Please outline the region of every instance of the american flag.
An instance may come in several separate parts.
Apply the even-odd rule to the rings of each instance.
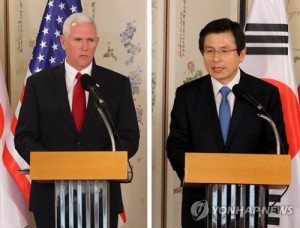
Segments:
[[[60,38],[62,31],[63,24],[66,18],[70,15],[74,13],[82,11],[80,0],[70,0],[66,1],[56,0],[49,0],[47,4],[43,19],[40,26],[39,33],[37,38],[35,47],[33,51],[32,59],[29,65],[29,70],[32,74],[40,71],[46,68],[52,67],[61,63],[62,63],[65,57],[65,53],[60,44]]]
[[[7,170],[10,174],[19,188],[27,203],[29,203],[30,181],[28,177],[19,173],[18,170],[28,168],[28,164],[20,157],[14,146],[14,139],[15,129],[18,119],[19,111],[22,104],[23,96],[26,85],[26,79],[31,75],[44,69],[52,67],[62,63],[65,57],[65,53],[60,44],[60,36],[62,32],[63,23],[68,16],[74,13],[82,11],[81,3],[80,0],[48,0],[46,7],[39,30],[29,67],[24,83],[19,102],[16,109],[15,114],[12,120],[9,134],[7,136],[3,151],[2,158],[4,164]]]

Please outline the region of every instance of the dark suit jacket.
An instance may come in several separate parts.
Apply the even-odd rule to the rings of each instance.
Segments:
[[[248,103],[235,100],[226,146],[223,142],[214,95],[213,88],[210,76],[208,75],[181,86],[177,89],[173,109],[171,113],[170,133],[167,142],[167,155],[172,166],[182,182],[184,175],[184,152],[203,152],[260,153],[276,153],[276,144],[274,135],[272,129],[267,122],[257,117],[251,106]],[[240,83],[253,92],[265,108],[275,123],[281,137],[283,146],[286,153],[288,148],[287,143],[281,103],[277,87],[255,77],[248,75],[241,70]],[[183,188],[182,222],[183,224],[192,218],[190,211],[192,204],[199,200],[205,199],[205,193],[203,189]]]
[[[93,96],[89,96],[85,119],[80,134],[77,133],[71,112],[66,90],[65,73],[65,68],[63,64],[54,68],[43,71],[29,77],[27,81],[24,97],[20,112],[15,134],[15,146],[20,155],[30,164],[30,151],[74,151],[78,150],[89,151],[102,151],[111,150],[111,143],[108,132],[102,119],[96,109]],[[112,71],[94,64],[92,70],[92,76],[100,86],[100,91],[105,101],[113,122],[120,136],[124,149],[116,137],[117,150],[127,150],[129,158],[135,154],[138,148],[139,138],[139,132],[135,108],[133,102],[130,83],[128,78]],[[30,210],[34,212],[42,212],[49,213],[54,212],[54,191],[53,184],[43,184],[33,181],[31,186],[30,203]],[[121,192],[119,183],[113,182],[111,185],[111,209],[112,213],[119,213],[122,208]]]

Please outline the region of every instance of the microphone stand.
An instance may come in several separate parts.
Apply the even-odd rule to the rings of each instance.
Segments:
[[[110,137],[112,147],[112,151],[116,151],[116,146],[114,137],[112,129],[107,118],[102,109],[100,103],[99,105],[97,101],[96,104],[96,106],[97,110],[102,118],[107,129]]]
[[[103,227],[105,227],[109,228],[110,226],[110,204],[109,185],[109,181],[105,180],[101,182],[103,182],[103,191],[102,195],[103,199],[102,203],[103,213]],[[112,129],[107,118],[102,109],[100,102],[96,101],[95,103],[98,112],[102,118],[107,129],[110,137],[112,147],[112,151],[116,151],[116,147],[115,140],[114,138]]]
[[[277,155],[280,155],[280,139],[278,131],[274,122],[271,118],[263,114],[259,113],[257,113],[257,116],[267,121],[271,126],[273,130],[275,136],[276,144],[276,149]],[[281,195],[279,195],[278,199],[274,200],[273,204],[270,206],[271,208],[275,206],[276,203],[278,203],[285,193],[286,193],[289,188],[289,186],[287,186]],[[276,195],[278,196],[277,193]]]
[[[275,136],[276,144],[276,151],[277,155],[280,155],[280,139],[278,131],[274,122],[271,118],[263,114],[259,113],[257,113],[257,116],[267,121],[271,126],[273,130]]]
[[[257,113],[257,115],[258,117],[263,119],[267,121],[271,126],[273,130],[275,136],[276,144],[276,154],[279,155],[280,155],[280,147],[281,149],[280,139],[278,131],[274,122],[270,117],[260,113]],[[290,186],[287,186],[281,195],[275,195],[279,196],[278,199],[274,200],[273,204],[269,207],[272,208],[277,203],[278,203],[283,196],[287,191],[289,187]]]

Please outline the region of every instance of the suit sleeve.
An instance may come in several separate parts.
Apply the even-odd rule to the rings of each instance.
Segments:
[[[33,81],[30,76],[27,81],[24,96],[19,114],[18,121],[15,132],[15,136],[14,141],[16,149],[22,158],[28,163],[30,163],[30,152],[32,151],[43,150],[43,146],[39,141],[39,114],[36,96],[34,88]]]
[[[282,105],[278,88],[275,88],[272,93],[270,97],[270,100],[267,107],[268,112],[271,118],[274,122],[278,131],[280,138],[281,142],[281,153],[283,154],[287,154],[289,146],[288,145],[285,128]],[[271,130],[269,126],[269,130],[267,133],[268,136],[266,137],[267,139],[266,143],[267,147],[267,151],[275,153],[274,152],[274,148],[276,148],[276,142],[273,130]]]
[[[171,116],[170,131],[167,141],[167,147],[166,145],[167,152],[167,156],[173,168],[176,172],[181,181],[183,181],[184,175],[184,156],[185,152],[190,151],[191,145],[189,132],[189,128],[184,98],[179,87],[176,92],[176,96],[174,102],[173,108],[171,112]]]
[[[128,157],[130,158],[134,156],[138,149],[140,135],[139,130],[136,111],[133,100],[132,96],[131,87],[129,79],[126,79],[122,93],[121,100],[119,104],[116,125],[117,130],[121,140],[116,139],[117,149],[120,150],[124,150],[128,151]]]

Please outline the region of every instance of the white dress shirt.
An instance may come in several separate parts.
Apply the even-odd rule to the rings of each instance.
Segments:
[[[66,76],[65,74],[67,92],[68,96],[69,103],[71,111],[72,111],[72,104],[74,87],[77,81],[76,77],[76,73],[77,75],[78,71],[66,62],[65,61],[65,68]],[[86,74],[91,75],[92,66],[92,62],[88,67],[80,71],[81,75]],[[86,99],[86,106],[88,102],[88,93],[89,92],[85,91]]]
[[[219,116],[219,107],[221,102],[222,96],[220,92],[221,87],[226,86],[230,88],[232,90],[233,86],[239,83],[240,79],[240,69],[238,69],[238,71],[236,75],[231,82],[226,85],[224,85],[222,84],[212,77],[211,77],[213,88],[214,93],[215,97],[216,106],[218,114]],[[233,92],[231,91],[228,96],[229,103],[230,105],[231,113],[232,115],[235,99],[235,94],[234,96]]]

